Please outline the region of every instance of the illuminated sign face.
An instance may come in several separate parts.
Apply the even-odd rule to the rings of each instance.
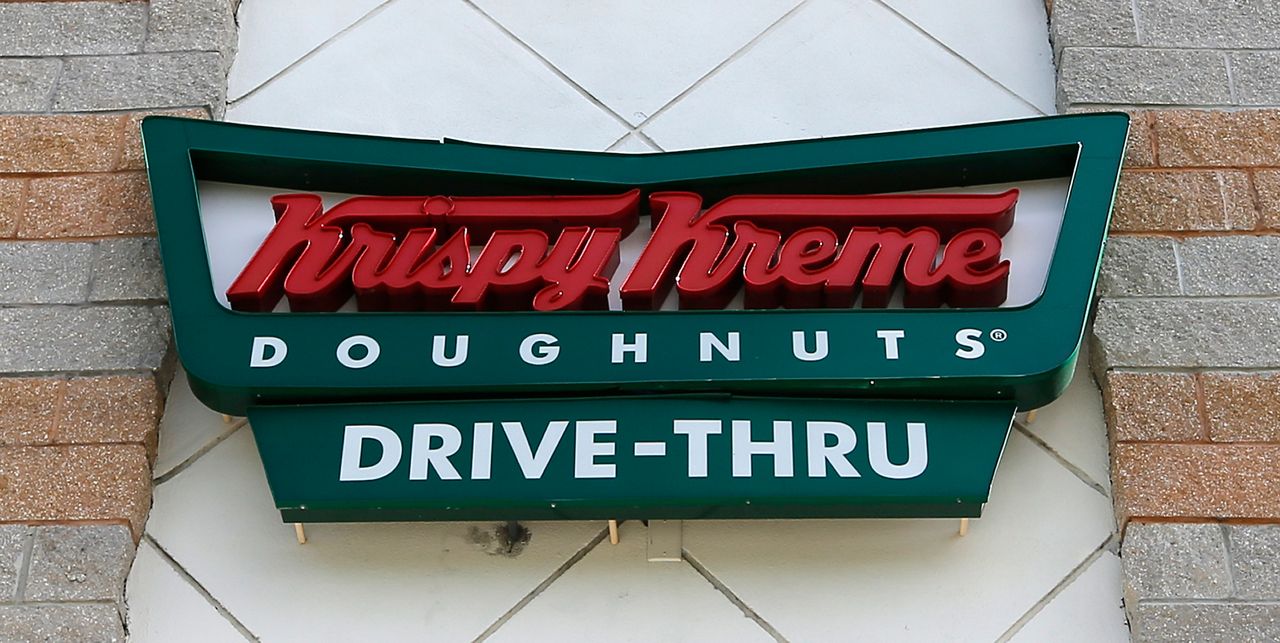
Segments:
[[[1089,309],[1128,123],[1124,115],[1092,114],[889,134],[638,156],[519,149],[290,131],[168,118],[147,119],[144,137],[179,351],[197,396],[219,411],[250,416],[277,503],[288,520],[978,515],[1014,411],[1048,404],[1068,383]]]

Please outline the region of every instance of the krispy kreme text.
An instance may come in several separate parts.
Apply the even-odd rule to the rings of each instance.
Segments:
[[[325,211],[319,195],[281,193],[270,200],[278,222],[226,293],[232,309],[269,312],[284,295],[294,311],[333,311],[354,296],[359,310],[540,310],[605,309],[619,258],[619,242],[638,227],[642,200],[639,189],[615,195],[488,197],[353,197]],[[702,196],[691,192],[654,192],[646,199],[654,231],[618,288],[625,309],[657,309],[674,285],[682,308],[722,308],[741,290],[746,308],[836,308],[852,306],[860,294],[863,307],[886,307],[897,281],[904,283],[904,305],[911,307],[990,307],[1006,299],[1010,262],[1000,259],[1002,237],[1012,226],[1018,190],[996,194],[795,195],[734,195],[704,208]]]

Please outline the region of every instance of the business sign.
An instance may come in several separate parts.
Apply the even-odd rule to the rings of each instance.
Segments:
[[[1127,116],[1090,114],[906,132],[648,155],[615,155],[316,133],[161,117],[144,120],[144,139],[179,353],[198,398],[216,410],[250,417],[277,504],[287,520],[791,516],[971,516],[980,513],[1014,410],[1041,407],[1061,393],[1070,378],[1088,314],[1124,145]]]

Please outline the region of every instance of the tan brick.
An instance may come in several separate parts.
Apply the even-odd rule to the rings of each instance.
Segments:
[[[208,119],[209,115],[207,110],[196,108],[190,109],[164,110],[153,110],[131,113],[124,116],[124,121],[122,132],[124,138],[123,145],[123,154],[118,169],[125,170],[140,170],[145,169],[145,163],[140,136],[140,125],[143,118],[149,115],[162,115],[183,117],[187,118]]]
[[[1275,230],[1280,229],[1280,170],[1274,169],[1258,170],[1253,173],[1253,180],[1257,195],[1260,220],[1260,225],[1266,229]]]
[[[1082,107],[1073,106],[1068,109],[1068,113],[1126,112],[1130,117],[1130,122],[1124,164],[1125,168],[1144,167],[1155,167],[1155,157],[1148,114],[1148,110],[1124,110],[1115,108],[1086,106]]]
[[[1159,164],[1166,167],[1202,167],[1206,166],[1227,167],[1274,166],[1280,165],[1280,109],[1255,109],[1235,111],[1213,110],[1161,110],[1152,112],[1154,120],[1154,136]]]
[[[1223,442],[1280,442],[1280,374],[1236,373],[1207,373],[1202,375],[1206,409],[1209,421],[1209,435],[1212,440]]]
[[[0,172],[11,173],[88,172],[106,172],[117,168],[122,152],[122,117],[117,115],[0,115]]]
[[[1237,518],[1274,520],[1280,517],[1280,476],[1275,474],[1280,468],[1280,445],[1242,444],[1178,444],[1122,443],[1113,447],[1113,476],[1116,511],[1122,523],[1131,518],[1149,518],[1210,519]]]
[[[142,445],[75,445],[71,446],[13,447],[0,449],[0,522],[33,521],[128,521],[136,537],[140,534],[150,503],[151,481],[146,451]]]
[[[1104,389],[1104,402],[1114,441],[1183,441],[1202,440],[1204,436],[1197,398],[1195,378],[1190,374],[1168,373],[1136,373],[1111,371],[1107,373]]]
[[[59,444],[120,443],[132,442],[147,445],[149,454],[154,452],[160,402],[158,390],[152,376],[109,376],[74,378],[68,381],[62,412],[55,437]]]
[[[0,238],[13,238],[16,234],[21,211],[25,208],[24,200],[27,180],[14,178],[0,178]]]
[[[26,211],[18,231],[18,238],[94,237],[122,234],[137,234],[154,233],[154,221],[146,178],[144,172],[123,172],[114,174],[100,174],[37,178],[30,180]]]
[[[57,423],[59,402],[63,394],[64,380],[53,378],[0,378],[0,447],[22,445],[38,445],[49,444]]]
[[[1242,171],[1126,171],[1122,175],[1117,194],[1111,230],[1118,232],[1178,231],[1207,231],[1253,229],[1257,221],[1247,174]]]

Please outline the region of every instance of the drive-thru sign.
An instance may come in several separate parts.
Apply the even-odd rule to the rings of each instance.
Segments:
[[[221,412],[249,416],[277,506],[287,521],[611,518],[979,516],[1014,414],[1052,402],[1070,380],[1092,299],[1128,126],[1124,114],[1088,114],[905,132],[646,155],[558,151],[296,131],[163,117],[145,119],[144,141],[180,359],[200,400]]]

